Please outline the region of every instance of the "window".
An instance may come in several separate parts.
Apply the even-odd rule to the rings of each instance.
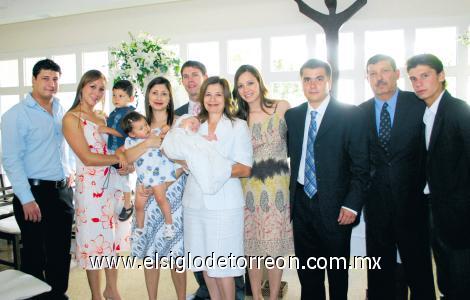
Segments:
[[[23,63],[24,86],[32,86],[32,70],[35,64],[40,60],[45,59],[45,57],[27,57],[29,58],[24,58]]]
[[[470,76],[468,76],[467,81],[467,96],[465,100],[470,104]]]
[[[339,101],[346,103],[355,105],[361,103],[363,99],[357,99],[357,102],[355,99],[355,95],[354,80],[352,79],[341,79],[341,77],[338,81],[338,97],[337,97]]]
[[[109,76],[108,67],[108,52],[106,51],[99,51],[97,52],[84,52],[82,56],[82,74],[89,70],[94,69],[101,71],[107,78]],[[113,79],[108,78],[108,79],[111,83]]]
[[[270,93],[269,93],[268,97],[275,99],[282,100],[286,100],[290,103],[292,107],[296,106],[306,101],[301,85],[299,81],[293,81],[291,82],[275,82],[271,83]]]
[[[233,40],[228,41],[228,45],[227,49],[228,53],[228,74],[234,74],[239,67],[244,64],[249,64],[255,66],[259,70],[261,70],[261,55],[262,51],[261,46],[261,39],[257,38],[255,39]]]
[[[271,71],[276,72],[282,72],[299,71],[301,66],[308,59],[307,50],[306,35],[298,35],[296,36],[272,37],[270,44],[270,67]]]
[[[187,60],[194,60],[199,61],[205,65],[207,69],[208,76],[217,75],[220,73],[219,50],[219,42],[204,42],[202,43],[192,43],[188,44],[187,51],[188,49],[187,56]]]
[[[339,70],[350,70],[354,68],[355,57],[354,48],[354,33],[340,33],[339,37],[338,58]],[[316,57],[325,61],[327,61],[327,54],[326,43],[324,34],[316,34]]]
[[[56,97],[59,98],[61,104],[65,111],[68,111],[71,107],[74,101],[76,92],[60,92],[56,94]]]
[[[366,62],[371,57],[377,54],[383,54],[391,56],[396,62],[398,68],[404,67],[405,62],[405,53],[404,30],[385,30],[383,31],[365,31],[365,54],[364,61]]]
[[[52,60],[54,60],[61,68],[61,72],[60,83],[63,84],[72,84],[76,82],[76,58],[75,54],[68,54],[66,55],[60,55],[52,56]]]
[[[456,77],[448,76],[445,77],[447,85],[446,88],[449,92],[451,95],[455,97],[457,95],[456,82]]]
[[[373,97],[374,97],[374,95],[369,83],[367,79],[365,81],[365,99],[361,100],[358,102],[356,103],[361,103]],[[405,82],[404,78],[399,78],[397,84],[399,89],[401,90],[405,90]]]
[[[4,61],[0,61],[0,87],[15,87],[19,86],[18,65],[18,60],[2,60]]]
[[[456,27],[442,27],[438,28],[426,28],[416,29],[415,45],[414,54],[431,53],[437,56],[442,61],[444,65],[448,66],[452,66],[456,65],[456,52],[457,40]]]
[[[2,115],[12,107],[16,104],[19,103],[19,96],[17,95],[4,95],[0,96],[0,111],[1,115]]]

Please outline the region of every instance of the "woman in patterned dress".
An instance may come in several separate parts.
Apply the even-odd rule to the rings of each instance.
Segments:
[[[78,158],[76,170],[76,190],[74,194],[76,227],[76,258],[80,266],[86,270],[91,293],[93,299],[102,299],[100,283],[100,269],[105,268],[106,286],[103,295],[106,299],[121,300],[117,287],[117,269],[107,263],[106,258],[115,257],[120,250],[127,250],[129,246],[130,222],[117,222],[117,215],[123,206],[123,192],[119,190],[118,175],[115,169],[109,166],[126,160],[123,152],[107,156],[106,149],[107,138],[100,133],[106,122],[102,115],[94,110],[96,105],[105,99],[106,79],[100,71],[90,70],[83,75],[78,85],[74,103],[63,119],[63,133],[70,146]],[[101,260],[102,266],[92,265]]]
[[[284,115],[285,111],[290,108],[289,102],[283,100],[277,101],[266,98],[267,90],[257,69],[250,65],[241,65],[235,74],[233,95],[239,106],[239,117],[247,121],[251,132],[254,160],[251,177],[242,180],[246,204],[245,209],[245,254],[248,258],[252,256],[269,256],[274,257],[283,256],[293,253],[293,238],[290,217],[289,190],[289,169],[287,161],[286,126]],[[261,286],[263,270],[253,267],[248,270],[254,300],[263,299],[261,292]],[[273,268],[268,270],[270,293],[270,299],[278,299],[279,290],[282,276],[282,269]]]
[[[182,196],[186,179],[185,175],[178,177],[181,173],[181,169],[178,169],[176,173],[178,179],[169,186],[166,193],[167,199],[170,205],[175,234],[173,238],[168,240],[163,238],[164,219],[161,211],[154,197],[149,198],[145,206],[145,215],[143,233],[137,244],[132,246],[132,254],[140,258],[149,257],[154,258],[157,253],[159,258],[166,257],[174,257],[184,255],[183,242],[183,217]],[[174,105],[171,84],[165,77],[158,77],[149,82],[145,95],[145,102],[146,116],[152,129],[160,129],[165,125],[172,126],[174,119]],[[151,136],[147,140],[132,148],[126,150],[126,156],[130,164],[138,159],[148,148],[160,146],[161,140],[159,136]],[[159,275],[159,268],[144,269],[144,272],[149,300],[157,299]],[[186,272],[176,272],[176,269],[171,269],[171,275],[178,299],[186,299]],[[151,193],[151,189],[147,190],[143,190],[141,185],[137,185],[137,193],[142,193],[142,196],[148,197]]]

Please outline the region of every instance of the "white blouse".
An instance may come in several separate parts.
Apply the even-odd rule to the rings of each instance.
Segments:
[[[219,121],[216,128],[215,133],[218,139],[214,145],[223,156],[233,162],[233,164],[238,163],[251,167],[253,163],[253,150],[251,140],[251,135],[246,121],[237,118],[233,122],[224,115]],[[192,174],[190,174],[187,180],[183,196],[183,206],[195,209],[205,208],[211,210],[217,210],[239,208],[243,207],[245,204],[241,183],[239,178],[229,178],[220,190],[215,194],[211,195],[203,193]],[[208,125],[207,121],[200,125],[199,133],[203,135],[208,135]]]

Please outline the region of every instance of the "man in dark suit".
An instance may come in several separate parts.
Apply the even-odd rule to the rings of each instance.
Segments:
[[[189,101],[185,104],[175,110],[175,114],[179,116],[185,114],[198,115],[200,111],[199,94],[200,88],[204,80],[207,79],[207,74],[206,67],[201,62],[188,60],[184,63],[181,70],[182,83],[188,93]]]
[[[340,103],[329,95],[331,84],[331,68],[328,63],[315,59],[310,59],[301,68],[300,72],[304,94],[308,101],[286,112],[285,117],[288,129],[288,149],[291,167],[290,194],[294,235],[294,243],[296,255],[299,259],[300,266],[298,273],[302,289],[301,299],[326,299],[324,285],[325,269],[310,269],[307,264],[313,265],[315,259],[336,257],[345,262],[346,266],[333,264],[327,267],[330,299],[347,299],[348,281],[348,265],[350,253],[350,244],[352,225],[358,219],[357,215],[361,210],[369,175],[366,125],[361,110],[356,107]]]
[[[380,269],[368,269],[368,300],[389,299],[393,300],[398,299],[396,291],[397,248],[400,255],[407,284],[410,288],[412,299],[435,299],[431,255],[428,238],[427,211],[423,193],[424,183],[424,167],[418,163],[424,155],[424,146],[422,142],[422,122],[425,106],[413,93],[398,90],[397,84],[400,74],[392,57],[378,54],[370,58],[366,64],[368,80],[375,97],[359,105],[366,113],[369,129],[369,143],[371,182],[364,205],[365,211],[367,256],[372,257],[381,257]]]
[[[432,248],[437,268],[438,282],[439,289],[446,299],[470,299],[470,111],[469,107],[464,101],[452,97],[445,87],[445,76],[442,62],[435,56],[431,54],[423,54],[411,57],[407,62],[407,71],[415,92],[418,97],[424,101],[426,107],[423,119],[425,126],[425,138],[423,142],[426,146],[427,154],[425,162],[426,186],[424,190],[428,200]]]

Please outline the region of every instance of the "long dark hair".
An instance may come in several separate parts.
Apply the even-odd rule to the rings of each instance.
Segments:
[[[266,108],[272,108],[275,102],[276,101],[266,98],[268,91],[258,70],[254,66],[250,65],[243,65],[238,68],[235,74],[234,80],[233,97],[236,100],[238,107],[237,117],[242,118],[240,119],[248,120],[249,114],[249,106],[247,102],[242,98],[238,91],[238,82],[239,78],[243,73],[248,72],[254,76],[258,82],[259,86],[260,97],[261,103],[261,108],[264,113],[269,114],[266,110]]]
[[[68,110],[70,111],[77,107],[80,103],[82,96],[82,91],[85,86],[86,85],[91,82],[101,79],[106,83],[107,81],[105,76],[98,70],[89,70],[83,74],[77,87],[75,98],[73,103],[70,109]]]
[[[201,105],[201,111],[198,117],[201,121],[201,123],[208,119],[208,112],[204,105],[204,97],[206,92],[209,85],[219,84],[222,87],[224,96],[224,109],[223,114],[227,117],[233,122],[235,118],[235,112],[231,108],[232,104],[231,101],[232,101],[229,84],[227,80],[218,76],[213,76],[206,79],[203,83],[200,90],[199,97],[199,101]]]
[[[171,126],[174,120],[174,105],[172,89],[171,84],[169,80],[163,77],[157,77],[150,81],[147,87],[145,95],[145,110],[148,123],[151,124],[153,117],[153,110],[149,102],[149,98],[150,90],[156,85],[163,84],[168,89],[169,93],[169,97],[170,99],[166,109],[167,115],[167,122],[166,120],[167,125]]]

